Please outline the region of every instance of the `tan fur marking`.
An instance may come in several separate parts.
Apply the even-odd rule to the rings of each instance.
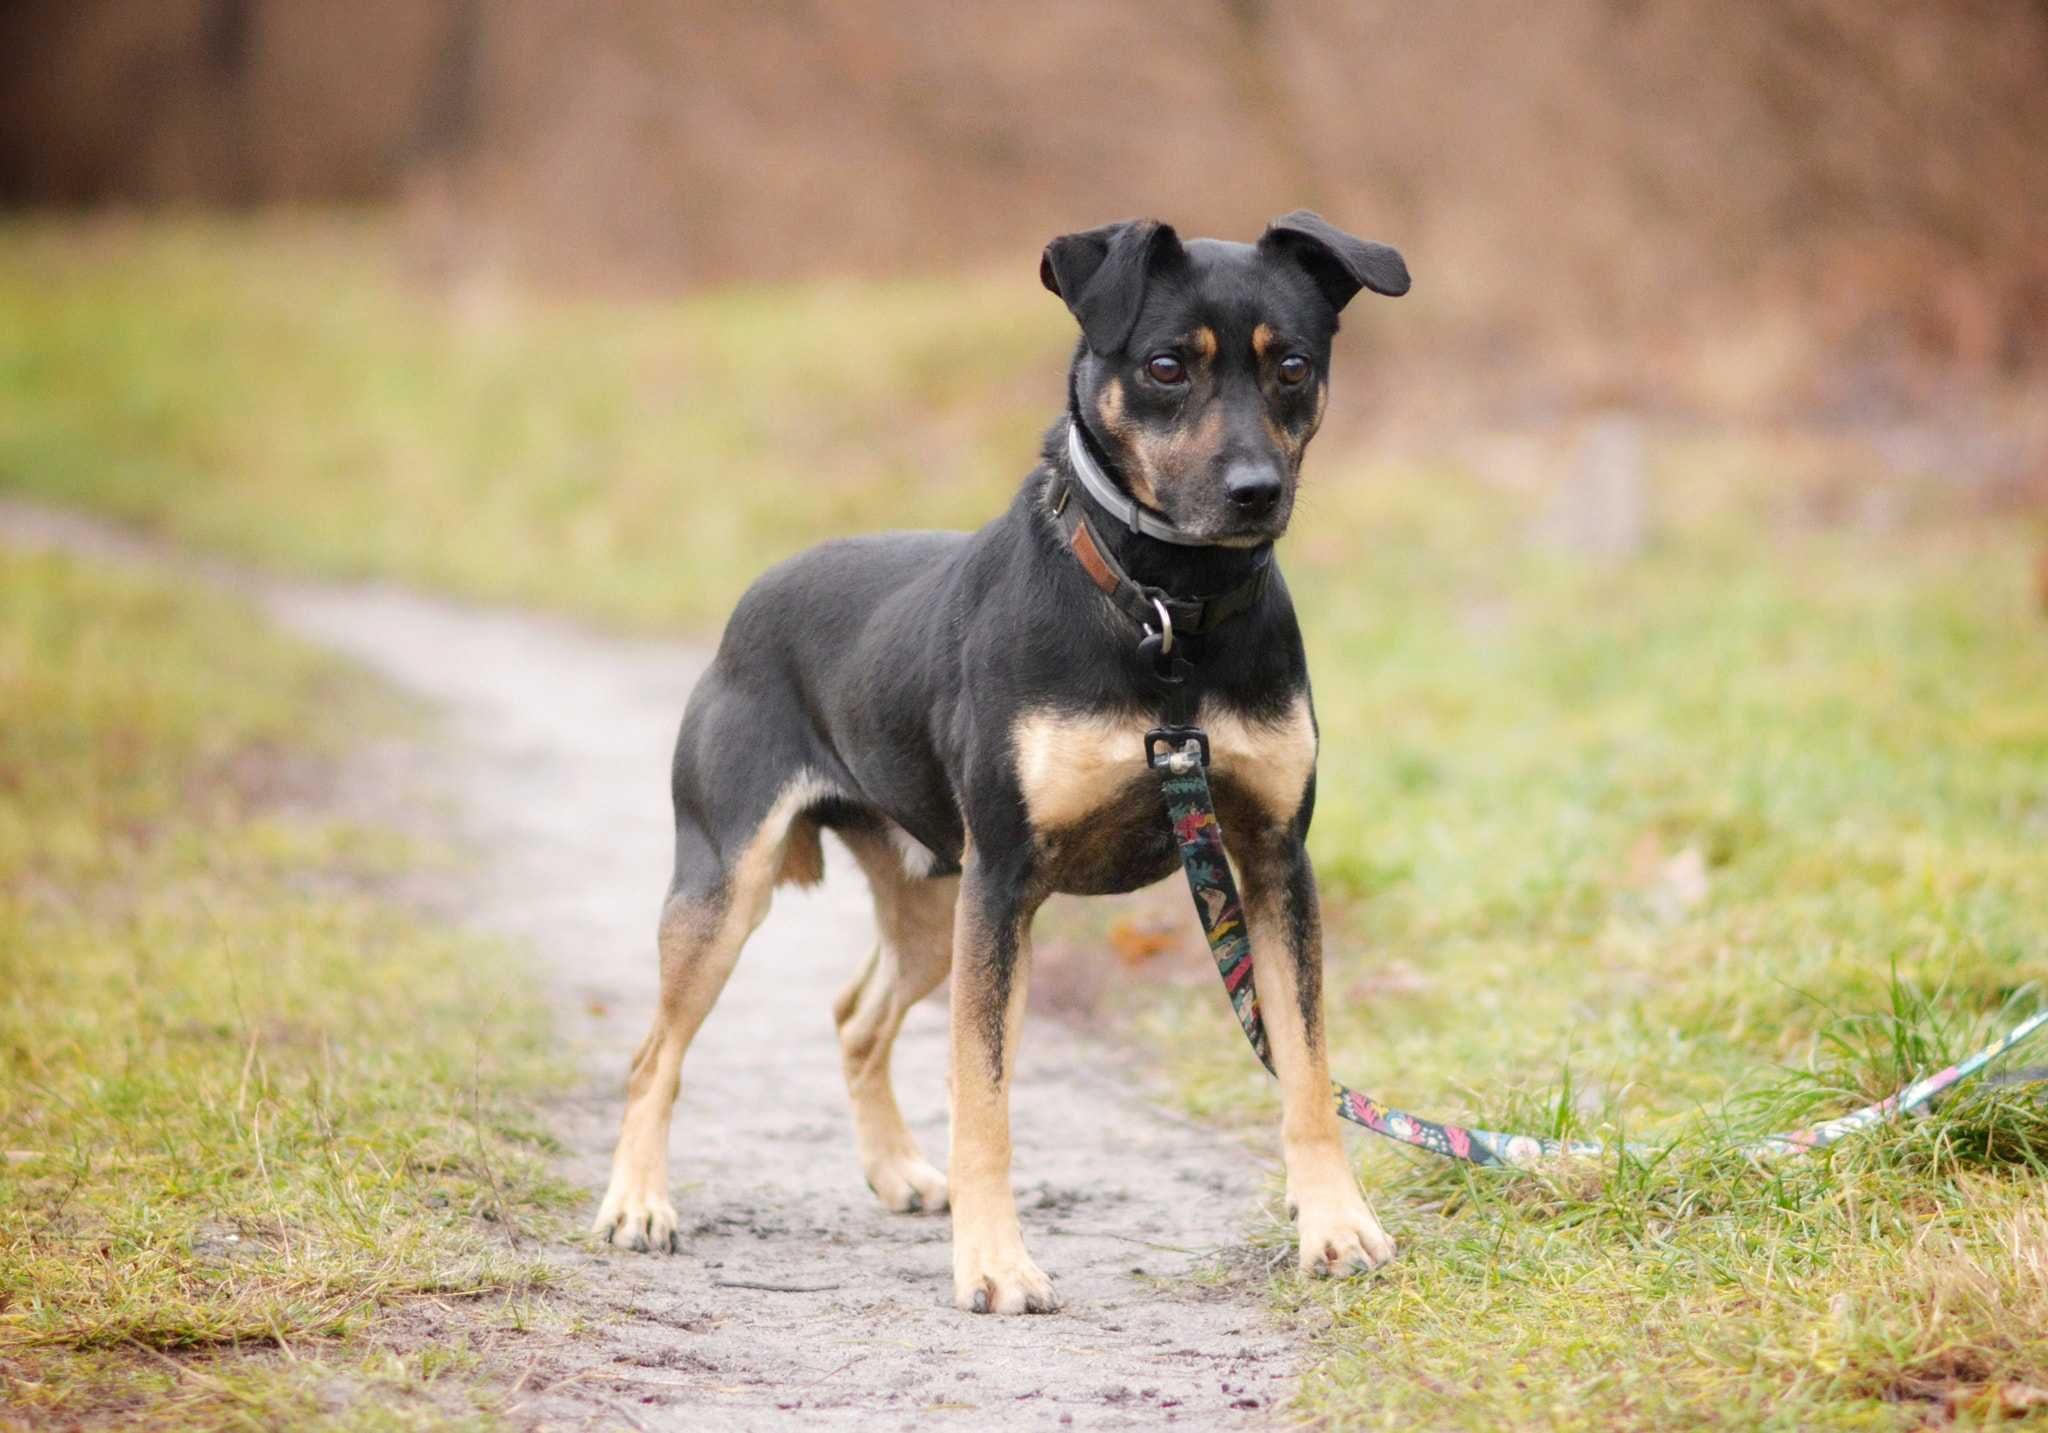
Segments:
[[[627,1085],[627,1100],[607,1191],[592,1230],[631,1247],[665,1250],[674,1246],[678,1222],[668,1194],[667,1147],[680,1067],[688,1047],[721,992],[744,943],[766,914],[775,882],[789,869],[792,826],[801,824],[797,814],[826,790],[821,782],[805,776],[785,787],[726,876],[722,907],[676,897],[665,906],[659,930],[661,990],[651,1029],[634,1057]]]
[[[1150,723],[1140,717],[1077,716],[1050,710],[1034,710],[1023,713],[1013,725],[1012,738],[1020,787],[1032,824],[1041,831],[1059,829],[1082,821],[1132,775],[1144,771],[1141,742]]]
[[[971,874],[962,882],[962,908],[956,918],[951,1021],[951,1086],[950,1185],[953,1211],[952,1248],[956,1307],[977,1312],[1014,1313],[1051,1310],[1056,1303],[1050,1282],[1025,1251],[1012,1188],[1009,1087],[1027,993],[1030,958],[1028,923],[1017,934],[1016,956],[1002,1018],[1001,1069],[997,1070],[987,1043],[991,964],[986,954],[992,936],[969,911],[975,903],[969,889]]]
[[[1271,326],[1261,322],[1253,329],[1252,340],[1255,355],[1262,360],[1266,357],[1268,350],[1276,340],[1277,335]]]
[[[1248,721],[1229,713],[1203,714],[1211,734],[1213,762],[1219,773],[1250,790],[1263,808],[1277,821],[1291,820],[1303,798],[1316,761],[1317,739],[1308,699],[1303,694],[1275,721]]]
[[[1268,437],[1285,456],[1297,471],[1306,448],[1321,426],[1328,399],[1328,384],[1318,379],[1313,413],[1307,424],[1298,432],[1293,432],[1274,422],[1269,410],[1262,413],[1262,422]]]
[[[776,885],[790,884],[805,887],[821,884],[826,874],[818,824],[807,818],[797,818],[790,826],[781,867],[776,879]]]
[[[1267,436],[1274,445],[1289,461],[1290,466],[1298,464],[1307,440],[1307,434],[1296,434],[1274,421],[1270,412],[1262,410],[1261,417],[1263,426]]]
[[[1211,462],[1221,445],[1224,433],[1224,417],[1221,407],[1212,403],[1204,411],[1200,419],[1192,426],[1176,427],[1166,434],[1142,432],[1130,444],[1147,493],[1140,496],[1150,505],[1157,506],[1156,495],[1161,488],[1176,482],[1189,473],[1202,470]],[[1133,488],[1139,487],[1139,477],[1133,476]]]
[[[1309,1274],[1341,1274],[1382,1264],[1393,1256],[1393,1245],[1363,1197],[1344,1151],[1341,1133],[1329,1095],[1330,1079],[1320,1020],[1313,1029],[1304,1021],[1296,972],[1301,958],[1320,963],[1320,937],[1306,953],[1290,949],[1292,925],[1284,910],[1283,883],[1276,873],[1253,868],[1239,871],[1250,937],[1255,951],[1254,981],[1282,1094],[1282,1138],[1288,1202],[1297,1213],[1299,1266]]]
[[[740,856],[732,865],[726,880],[728,907],[721,939],[742,940],[764,919],[776,881],[784,877],[790,863],[790,838],[799,813],[831,789],[820,779],[807,773],[790,782],[777,797]],[[822,867],[822,851],[817,858]]]
[[[1113,378],[1105,382],[1097,397],[1096,406],[1105,431],[1127,450],[1137,452],[1140,460],[1126,472],[1133,494],[1141,503],[1151,507],[1158,506],[1158,494],[1154,479],[1154,471],[1142,457],[1143,439],[1133,442],[1129,424],[1125,420],[1125,397],[1121,381]]]
[[[1218,350],[1219,345],[1217,336],[1212,327],[1200,326],[1190,335],[1187,341],[1188,345],[1205,360],[1213,359]]]
[[[1039,708],[1020,715],[1011,731],[1018,778],[1033,827],[1044,833],[1082,823],[1131,779],[1144,774],[1143,736],[1157,721],[1146,713],[1078,715]],[[1249,793],[1277,824],[1289,820],[1299,807],[1315,765],[1316,737],[1307,698],[1303,695],[1278,721],[1251,721],[1209,702],[1197,718],[1210,734],[1214,778],[1231,780]]]
[[[1121,379],[1111,378],[1104,383],[1097,397],[1097,410],[1106,431],[1116,435],[1121,435],[1123,425],[1124,395]]]
[[[958,879],[920,879],[909,874],[897,843],[885,835],[855,829],[841,835],[868,878],[874,900],[878,941],[859,972],[833,1003],[854,1115],[857,1148],[866,1179],[884,1206],[896,1212],[941,1211],[949,1204],[946,1177],[925,1159],[904,1122],[893,1093],[889,1062],[905,1014],[943,981],[951,962]]]

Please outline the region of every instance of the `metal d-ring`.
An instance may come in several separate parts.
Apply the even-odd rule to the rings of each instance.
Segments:
[[[1149,599],[1162,620],[1158,634],[1162,638],[1159,652],[1161,656],[1171,655],[1174,643],[1174,633],[1170,614],[1159,598],[1154,597]],[[1152,632],[1148,626],[1147,631]]]

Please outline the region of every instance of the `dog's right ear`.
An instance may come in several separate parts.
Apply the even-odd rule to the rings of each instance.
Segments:
[[[1058,237],[1045,247],[1039,272],[1044,288],[1062,298],[1079,323],[1090,348],[1099,355],[1113,354],[1123,347],[1135,326],[1149,278],[1184,252],[1172,226],[1150,220],[1131,220]]]

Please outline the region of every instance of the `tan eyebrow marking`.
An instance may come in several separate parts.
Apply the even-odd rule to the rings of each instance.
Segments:
[[[1218,338],[1213,328],[1203,326],[1196,329],[1187,339],[1188,345],[1204,359],[1213,359],[1218,349]]]
[[[1097,398],[1097,410],[1107,430],[1121,437],[1123,430],[1124,395],[1121,379],[1111,378],[1103,386]]]
[[[1268,349],[1276,342],[1278,336],[1270,325],[1260,322],[1253,331],[1252,342],[1256,356],[1262,360],[1266,357]]]

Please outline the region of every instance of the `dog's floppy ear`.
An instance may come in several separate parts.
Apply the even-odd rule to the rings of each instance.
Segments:
[[[1407,293],[1411,279],[1401,254],[1389,246],[1360,239],[1335,227],[1305,208],[1274,219],[1257,244],[1261,251],[1289,257],[1306,269],[1335,310],[1341,311],[1362,286],[1389,297]]]
[[[1057,237],[1046,246],[1040,264],[1040,280],[1049,291],[1062,298],[1079,323],[1091,350],[1103,356],[1121,350],[1135,326],[1149,278],[1184,252],[1173,227],[1153,220],[1131,220]]]

